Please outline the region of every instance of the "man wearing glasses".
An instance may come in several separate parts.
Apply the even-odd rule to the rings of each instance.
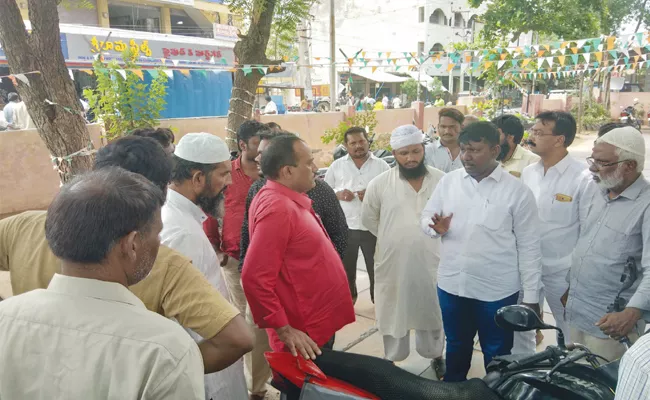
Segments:
[[[650,184],[642,174],[645,160],[645,142],[640,132],[630,126],[614,129],[597,139],[588,163],[593,179],[587,186],[579,205],[580,233],[573,253],[569,277],[569,288],[562,299],[566,309],[566,321],[570,327],[571,341],[587,345],[593,352],[611,360],[620,358],[626,349],[617,339],[626,335],[634,342],[650,309],[650,212]],[[620,280],[627,258],[633,256],[639,269],[639,278],[622,296],[627,302],[626,308],[620,312],[607,313],[607,306],[613,302],[621,286]]]
[[[564,307],[559,300],[568,288],[567,275],[571,265],[571,254],[576,244],[580,232],[579,209],[581,195],[589,181],[589,175],[586,164],[575,159],[568,154],[568,147],[573,143],[576,133],[576,121],[568,112],[552,111],[539,114],[527,142],[532,152],[542,159],[526,167],[521,176],[522,182],[530,188],[536,200],[540,221],[541,250],[542,254],[542,281],[544,288],[540,302],[546,297],[557,325],[564,333],[568,342],[569,331],[564,320]],[[514,340],[513,354],[533,354],[536,349],[535,332],[516,332]]]

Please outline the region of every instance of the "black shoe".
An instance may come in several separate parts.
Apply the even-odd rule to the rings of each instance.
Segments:
[[[444,359],[445,358],[440,357],[439,358],[433,359],[431,362],[431,366],[438,380],[443,380],[444,376],[446,372],[446,363]]]

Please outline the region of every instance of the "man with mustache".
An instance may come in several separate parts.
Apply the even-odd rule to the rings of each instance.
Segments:
[[[532,190],[537,202],[540,224],[542,263],[542,281],[544,288],[541,303],[545,297],[548,302],[557,325],[564,333],[566,341],[569,342],[569,330],[564,320],[564,309],[559,300],[568,287],[566,277],[571,265],[571,254],[577,241],[580,230],[579,209],[582,194],[588,182],[589,175],[585,164],[573,158],[568,152],[568,147],[573,143],[576,132],[576,121],[570,113],[559,111],[550,111],[538,114],[536,123],[531,129],[528,143],[533,153],[541,157],[540,161],[525,168],[520,179]],[[535,331],[515,333],[513,354],[533,354],[536,350]]]
[[[515,177],[520,178],[525,167],[539,161],[540,157],[525,149],[520,144],[524,135],[524,127],[520,119],[513,115],[502,115],[492,120],[499,130],[500,136],[500,152],[497,158],[501,163],[504,169]]]
[[[232,182],[231,171],[230,152],[224,141],[217,136],[207,133],[190,133],[182,137],[174,152],[173,158],[174,164],[166,202],[162,209],[163,228],[160,235],[162,243],[191,259],[193,264],[199,269],[210,283],[226,298],[230,298],[216,253],[203,229],[203,224],[207,217],[203,210],[213,210],[223,189]],[[247,392],[241,359],[229,367],[219,372],[205,376],[206,399],[247,399]],[[189,330],[190,335],[198,341],[203,338]]]
[[[439,112],[438,134],[439,138],[426,146],[425,151],[425,161],[427,165],[447,173],[454,170],[462,168],[462,163],[460,159],[460,148],[458,143],[458,139],[465,117],[459,110],[452,108],[442,108]]]
[[[354,303],[357,298],[356,277],[358,253],[361,247],[370,281],[370,292],[371,300],[374,304],[374,257],[376,242],[376,238],[363,224],[361,220],[361,210],[367,186],[372,179],[391,168],[385,161],[376,157],[369,150],[370,145],[367,132],[361,127],[352,127],[345,132],[343,141],[349,154],[334,161],[329,167],[324,179],[327,184],[335,191],[347,219],[348,230],[348,240],[346,252],[343,261]]]
[[[431,364],[439,380],[443,377],[445,365],[442,356],[444,338],[440,309],[436,292],[437,270],[439,258],[439,240],[431,241],[422,231],[412,229],[419,221],[420,214],[444,173],[424,164],[424,134],[412,124],[396,128],[392,133],[390,143],[398,167],[381,174],[369,183],[363,206],[362,222],[377,239],[377,249],[375,270],[376,310],[379,330],[383,337],[385,356],[390,361],[403,361],[410,354],[410,331],[415,329],[417,353],[432,360]]]
[[[537,210],[533,194],[522,182],[506,172],[495,159],[500,151],[498,129],[491,122],[476,122],[463,129],[459,138],[464,169],[450,172],[441,179],[422,213],[420,225],[423,231],[433,238],[441,238],[441,255],[438,270],[438,293],[447,345],[445,381],[456,382],[465,380],[470,367],[473,349],[473,340],[477,330],[486,367],[495,356],[509,354],[513,344],[513,333],[498,328],[493,320],[497,310],[503,306],[516,304],[522,285],[524,304],[539,312],[539,290],[541,270],[541,259]]]
[[[645,161],[645,140],[639,131],[629,126],[612,130],[596,140],[591,157],[587,159],[593,179],[587,186],[583,199],[580,203],[580,234],[573,253],[569,279],[569,288],[562,299],[565,308],[572,341],[586,345],[593,352],[611,360],[620,358],[627,349],[617,340],[626,334],[633,342],[637,337],[650,309],[650,254],[650,184],[642,174]],[[639,277],[632,287],[621,295],[628,301],[624,311],[608,313],[607,308],[614,300],[621,286],[620,280],[627,258],[633,256],[639,269]]]

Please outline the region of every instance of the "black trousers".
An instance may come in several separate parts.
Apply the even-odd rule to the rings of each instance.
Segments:
[[[357,264],[359,248],[361,248],[369,277],[370,283],[370,293],[372,302],[374,303],[374,256],[377,238],[368,231],[356,230],[348,230],[348,243],[345,254],[342,261],[345,269],[349,284],[350,291],[355,302],[357,298],[356,278],[357,272]]]

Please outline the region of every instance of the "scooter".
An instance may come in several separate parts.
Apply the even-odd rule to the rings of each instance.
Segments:
[[[630,106],[624,108],[621,106],[621,111],[619,120],[621,124],[626,124],[630,125],[634,127],[638,130],[641,130],[641,122],[635,115],[635,107],[639,100],[634,99],[634,104]]]
[[[323,354],[313,361],[295,357],[288,353],[265,353],[273,372],[273,386],[281,391],[283,400],[345,400],[374,399],[411,400],[560,400],[568,399],[585,400],[614,400],[617,383],[619,360],[612,362],[590,351],[586,346],[579,344],[565,344],[564,335],[561,329],[544,323],[532,309],[522,305],[514,305],[498,309],[494,322],[502,329],[513,331],[556,330],[558,346],[549,346],[543,351],[529,356],[513,355],[495,357],[487,368],[487,375],[482,379],[475,378],[459,383],[449,383],[431,380],[414,375],[396,366],[390,361],[374,357],[336,351],[322,350]],[[632,287],[638,276],[635,258],[628,257],[621,279],[623,285],[607,312],[621,312],[628,302],[622,297],[623,292]],[[629,338],[624,337],[619,340],[630,347]],[[577,362],[584,359],[588,364]]]

